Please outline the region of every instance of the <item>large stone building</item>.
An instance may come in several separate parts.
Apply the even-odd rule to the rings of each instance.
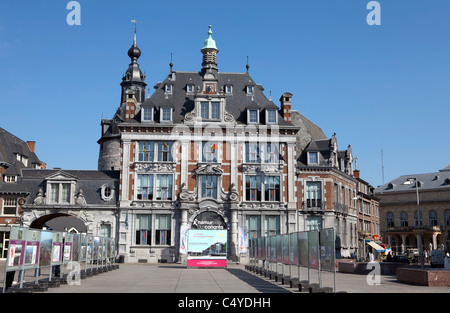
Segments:
[[[251,78],[248,64],[246,71],[241,73],[220,72],[218,65],[218,50],[210,29],[201,51],[202,57],[201,67],[196,71],[175,71],[171,63],[167,77],[155,85],[153,93],[146,95],[146,79],[138,63],[141,53],[135,37],[128,54],[131,61],[121,83],[120,103],[112,119],[102,119],[100,145],[97,171],[80,171],[61,169],[46,170],[30,169],[21,171],[27,196],[22,209],[21,225],[40,228],[56,217],[65,216],[75,217],[85,224],[88,234],[110,236],[117,238],[117,252],[128,262],[176,262],[184,260],[186,254],[180,253],[181,229],[227,229],[227,255],[229,260],[246,262],[247,254],[241,254],[238,245],[239,231],[246,230],[249,238],[274,235],[306,230],[336,227],[337,256],[352,256],[358,249],[358,231],[361,222],[358,218],[356,195],[360,195],[359,181],[352,168],[353,157],[350,145],[346,150],[338,150],[336,135],[328,139],[320,128],[298,112],[291,109],[293,95],[287,92],[281,95],[279,107],[265,96],[263,87]]]
[[[450,236],[450,166],[436,172],[401,176],[379,187],[375,191],[380,200],[380,222],[381,234],[385,243],[390,244],[396,253],[405,253],[407,248],[419,248],[422,241],[423,250],[441,249],[450,250],[449,242]]]

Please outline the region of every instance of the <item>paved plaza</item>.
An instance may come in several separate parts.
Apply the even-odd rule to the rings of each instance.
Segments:
[[[103,273],[80,280],[80,285],[70,285],[66,284],[55,288],[49,288],[45,293],[189,293],[300,293],[297,288],[293,288],[247,270],[244,265],[230,263],[226,269],[203,269],[187,268],[180,264],[134,264],[120,264],[119,269]],[[336,272],[336,291],[350,293],[450,293],[450,287],[429,287],[398,283],[396,277],[391,275],[380,275],[380,285],[372,285],[368,284],[366,275],[350,274]],[[322,272],[322,287],[334,287],[334,273]],[[34,281],[34,270],[28,270],[25,274],[25,281]],[[310,271],[310,283],[318,283],[318,278],[317,272]],[[1,285],[3,290],[3,281],[5,260],[0,262]],[[302,280],[308,280],[308,273],[306,269],[300,273]],[[292,267],[290,272],[293,277],[297,277],[297,268]],[[43,271],[40,279],[48,277],[48,272]],[[289,268],[285,267],[285,275],[289,275]],[[282,271],[281,265],[277,271]]]

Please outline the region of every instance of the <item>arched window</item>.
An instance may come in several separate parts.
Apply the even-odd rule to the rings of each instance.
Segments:
[[[408,216],[407,212],[403,211],[401,212],[400,213],[400,225],[403,227],[407,227],[408,225]]]
[[[394,214],[392,212],[388,212],[386,215],[386,226],[389,227],[394,227]]]
[[[438,219],[437,212],[434,210],[430,210],[428,215],[429,221],[429,226],[438,226]]]

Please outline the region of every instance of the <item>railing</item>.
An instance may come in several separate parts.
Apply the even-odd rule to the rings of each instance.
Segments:
[[[321,199],[307,199],[303,202],[302,203],[302,209],[305,211],[311,211],[320,212],[325,211],[325,204],[324,202],[323,204]]]

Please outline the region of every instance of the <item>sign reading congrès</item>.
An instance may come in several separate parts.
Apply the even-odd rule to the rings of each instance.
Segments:
[[[223,217],[215,211],[205,211],[196,216],[192,223],[191,227],[188,231],[187,238],[187,255],[188,253],[187,264],[188,267],[227,267],[227,225]]]

